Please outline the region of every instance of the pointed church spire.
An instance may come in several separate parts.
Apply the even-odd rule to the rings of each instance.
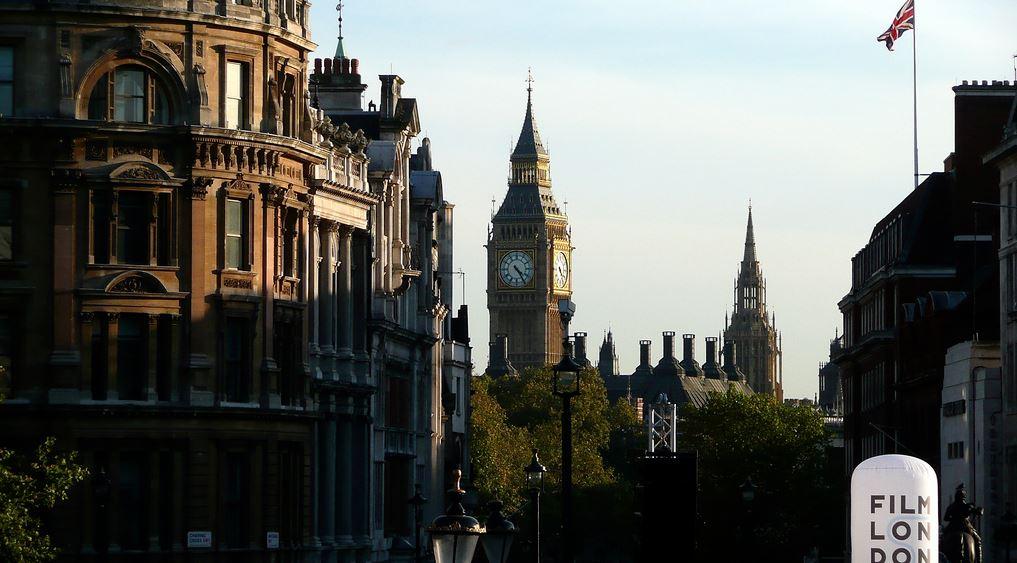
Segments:
[[[532,101],[533,81],[532,72],[528,71],[527,88],[527,106],[524,121],[520,135],[512,155],[513,159],[520,157],[525,157],[546,156],[547,153],[542,143],[533,113]]]
[[[334,58],[342,60],[345,56],[343,41],[342,24],[343,20],[342,13],[344,6],[343,1],[339,1],[336,7],[338,14],[338,40]]]
[[[748,213],[747,227],[744,252],[743,262],[752,263],[757,261],[752,216],[752,208],[750,202]]]

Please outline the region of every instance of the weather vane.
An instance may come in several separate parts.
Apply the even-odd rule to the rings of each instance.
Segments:
[[[338,13],[338,23],[339,39],[343,39],[342,30],[342,23],[343,19],[342,16],[342,12],[344,5],[342,1],[341,1],[336,5],[336,9]]]
[[[532,85],[534,81],[532,74],[532,67],[528,67],[528,77],[526,81],[528,85],[527,90],[528,92],[532,92]]]

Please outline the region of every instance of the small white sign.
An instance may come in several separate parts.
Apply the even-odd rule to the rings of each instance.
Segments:
[[[270,532],[272,531],[266,533],[266,545],[267,549],[278,549],[280,537],[278,532]]]
[[[187,536],[187,548],[212,548],[212,531],[188,531]]]

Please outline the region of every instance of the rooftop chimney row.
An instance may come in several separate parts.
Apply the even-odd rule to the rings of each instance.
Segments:
[[[337,76],[359,76],[359,59],[351,59],[343,57],[344,58],[314,58],[314,75]]]

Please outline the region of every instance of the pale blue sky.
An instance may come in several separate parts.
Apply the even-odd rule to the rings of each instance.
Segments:
[[[903,0],[696,0],[575,0],[494,2],[487,0],[347,0],[344,19],[345,46],[372,86],[366,97],[377,100],[377,75],[394,71],[405,79],[404,96],[418,98],[423,129],[432,141],[436,167],[442,170],[446,198],[456,204],[456,267],[465,269],[476,365],[481,371],[487,363],[486,259],[484,245],[492,198],[503,198],[509,151],[522,123],[527,66],[533,66],[537,123],[551,151],[554,187],[559,203],[567,199],[574,240],[574,299],[579,307],[572,329],[590,332],[594,351],[609,324],[614,329],[623,373],[638,364],[638,339],[653,338],[655,361],[661,352],[661,330],[697,333],[700,357],[704,351],[703,337],[717,334],[732,303],[732,285],[742,253],[747,203],[752,198],[758,253],[768,283],[769,303],[783,336],[785,396],[811,398],[817,389],[816,371],[841,320],[836,304],[850,287],[850,258],[866,243],[871,227],[912,188],[911,33],[906,34],[892,54],[874,39],[887,28]],[[917,0],[921,171],[939,171],[953,144],[952,87],[962,80],[1014,80],[1017,6],[1012,0]],[[318,3],[311,10],[320,55],[331,56],[335,46],[335,4]]]

